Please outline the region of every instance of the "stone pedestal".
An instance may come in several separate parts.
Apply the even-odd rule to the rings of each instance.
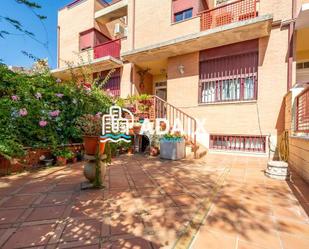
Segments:
[[[106,172],[106,163],[102,161],[102,160],[106,159],[106,155],[101,155],[100,158],[96,158],[95,156],[89,155],[84,155],[85,162],[84,167],[84,171],[83,171],[85,178],[90,182],[86,182],[82,183],[81,188],[83,189],[87,189],[92,188],[94,187],[92,183],[95,179],[96,170],[96,166],[98,163],[101,168],[101,173],[102,183],[104,179]]]
[[[283,161],[269,161],[267,165],[267,168],[265,172],[265,175],[271,178],[281,180],[289,180],[290,178],[290,174],[288,168],[288,163]]]

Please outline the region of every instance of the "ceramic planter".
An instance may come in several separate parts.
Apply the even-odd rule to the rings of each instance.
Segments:
[[[95,180],[96,170],[96,164],[98,163],[101,170],[101,176],[102,180],[104,180],[106,173],[106,163],[101,160],[98,160],[98,162],[94,156],[87,156],[89,155],[85,156],[86,160],[85,164],[84,165],[84,170],[83,172],[86,179],[90,181],[88,182],[92,182]]]
[[[42,161],[45,167],[46,166],[49,167],[47,166],[52,166],[53,164],[54,159],[46,159],[42,160]]]
[[[97,136],[83,136],[83,138],[85,153],[88,155],[95,155],[97,150],[98,140],[99,142],[99,137]]]
[[[180,141],[171,141],[161,140],[160,143],[160,158],[164,159],[175,160],[179,160],[185,158],[185,141],[184,139]]]

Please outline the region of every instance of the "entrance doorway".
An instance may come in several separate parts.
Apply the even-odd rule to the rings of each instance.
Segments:
[[[162,99],[166,101],[167,99],[167,82],[158,82],[156,83],[155,84],[155,95]]]

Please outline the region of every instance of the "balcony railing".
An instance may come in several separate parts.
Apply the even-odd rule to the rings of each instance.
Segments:
[[[296,97],[296,132],[305,133],[309,133],[309,87]]]
[[[240,21],[248,20],[249,19],[254,18],[258,15],[257,10],[257,2],[260,0],[237,0],[237,1],[222,5],[212,9],[201,12],[199,14],[201,18],[201,31],[210,29],[224,25]]]
[[[94,47],[94,59],[103,58],[101,57],[110,56],[117,58],[120,58],[121,40],[119,39],[116,40],[114,40],[103,43],[98,45]]]

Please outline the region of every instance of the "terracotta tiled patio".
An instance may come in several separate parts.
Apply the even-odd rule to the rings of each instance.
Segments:
[[[290,182],[277,181],[266,178],[263,173],[266,163],[266,158],[209,154],[204,159],[177,162],[163,161],[142,156],[122,156],[114,161],[108,172],[105,190],[80,191],[80,183],[84,181],[81,164],[76,164],[69,167],[55,167],[29,174],[25,173],[0,179],[0,248],[123,248],[127,249],[186,248],[191,244],[191,248],[224,249],[277,249],[296,249],[309,248],[309,186],[295,175]]]

